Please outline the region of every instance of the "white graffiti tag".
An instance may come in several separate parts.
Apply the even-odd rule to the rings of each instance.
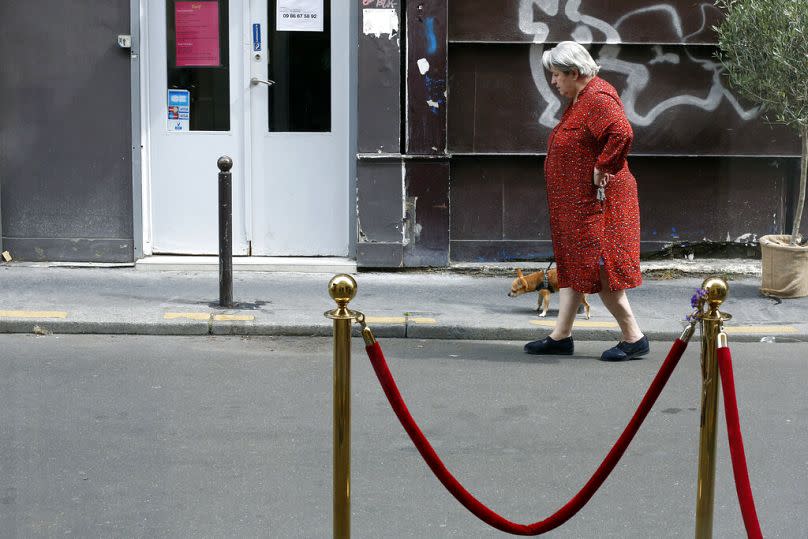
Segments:
[[[702,22],[700,29],[685,36],[681,19],[675,7],[665,4],[644,7],[624,14],[612,25],[602,20],[580,13],[581,0],[567,0],[564,9],[564,15],[568,20],[577,24],[570,34],[571,39],[586,44],[594,42],[596,34],[605,45],[601,48],[596,60],[603,70],[626,75],[626,85],[621,94],[628,119],[633,125],[644,126],[652,125],[666,110],[681,106],[692,106],[708,111],[715,111],[725,97],[742,120],[748,121],[758,116],[760,107],[745,109],[721,81],[721,65],[713,60],[694,57],[686,47],[682,50],[687,59],[711,74],[711,84],[705,96],[683,94],[671,97],[653,105],[647,113],[643,114],[637,111],[637,99],[647,87],[651,79],[649,69],[643,64],[619,59],[622,40],[619,28],[633,16],[651,12],[660,12],[669,16],[671,26],[681,43],[687,44],[689,38],[702,32],[706,26],[708,8],[715,9],[711,4],[700,3]],[[551,128],[557,124],[561,102],[549,84],[541,62],[544,45],[549,35],[549,22],[551,17],[557,16],[559,11],[559,0],[519,0],[519,27],[522,32],[534,36],[529,56],[531,73],[535,84],[546,105],[539,118],[541,124]],[[660,45],[655,45],[651,49],[655,56],[647,64],[679,64],[682,60],[679,54],[665,53]],[[535,8],[546,14],[548,19],[534,20]]]

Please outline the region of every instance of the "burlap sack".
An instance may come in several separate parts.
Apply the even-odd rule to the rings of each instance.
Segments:
[[[790,235],[766,235],[759,239],[762,258],[762,281],[761,292],[784,298],[792,298],[808,296],[808,246],[789,245]]]

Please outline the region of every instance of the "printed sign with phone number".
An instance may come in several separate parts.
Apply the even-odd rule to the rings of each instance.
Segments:
[[[323,32],[323,0],[278,0],[276,12],[276,31],[300,31]]]

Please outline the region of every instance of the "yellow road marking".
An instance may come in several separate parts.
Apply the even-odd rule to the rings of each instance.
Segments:
[[[417,324],[435,324],[436,322],[435,318],[421,317],[374,317],[368,316],[365,321],[370,324],[376,323],[379,324],[403,324],[408,321]]]
[[[65,319],[69,313],[61,311],[30,311],[18,310],[14,311],[10,310],[2,310],[0,313],[0,318],[58,318]]]
[[[199,312],[195,313],[183,313],[169,312],[164,314],[164,319],[169,320],[182,319],[186,319],[202,321],[209,320],[210,318],[210,313],[203,313]]]
[[[200,321],[209,321],[211,318],[216,321],[254,321],[255,317],[252,315],[230,314],[216,314],[199,312],[189,313],[168,312],[163,315],[165,320],[186,319]]]
[[[256,318],[252,315],[225,314],[220,314],[218,315],[214,315],[214,320],[219,321],[252,321]]]
[[[391,324],[404,324],[406,320],[405,321],[405,317],[366,317],[366,323]]]
[[[572,327],[583,328],[618,328],[619,326],[616,322],[594,321],[587,321],[583,320],[581,321],[575,321]],[[531,324],[543,327],[555,327],[556,323],[554,320],[530,320]]]
[[[728,334],[748,333],[765,334],[797,333],[798,331],[794,326],[777,326],[773,325],[769,326],[757,326],[749,325],[747,326],[724,326],[724,332]]]

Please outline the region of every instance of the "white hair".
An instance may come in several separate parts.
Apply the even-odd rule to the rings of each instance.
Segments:
[[[549,71],[554,68],[564,73],[568,73],[575,69],[582,76],[593,76],[597,74],[600,68],[594,61],[589,53],[583,46],[576,42],[572,41],[562,41],[553,48],[544,52],[542,56],[542,63],[545,69]]]

